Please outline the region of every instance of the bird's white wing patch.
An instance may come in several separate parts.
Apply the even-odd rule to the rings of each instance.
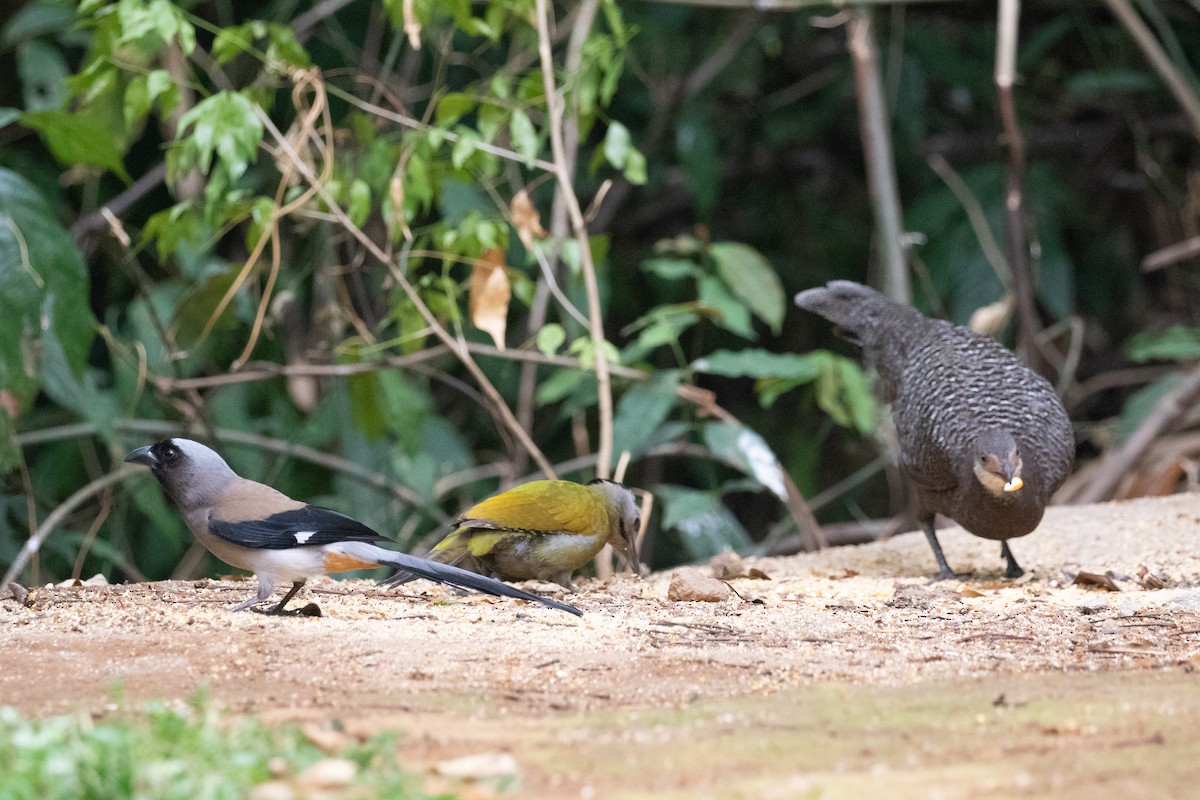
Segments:
[[[298,531],[293,534],[297,545],[303,545],[317,532],[313,531]]]

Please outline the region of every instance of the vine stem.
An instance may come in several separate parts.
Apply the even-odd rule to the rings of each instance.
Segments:
[[[579,248],[588,308],[589,330],[594,352],[594,369],[597,380],[599,431],[597,447],[597,477],[607,478],[611,475],[613,439],[613,405],[609,366],[604,349],[605,339],[598,287],[586,224],[581,207],[573,187],[563,136],[564,105],[557,93],[549,29],[549,16],[546,0],[536,0],[536,24],[543,81],[545,89],[550,140],[555,174]]]
[[[455,355],[472,376],[507,428],[540,468],[552,478],[555,474],[552,465],[517,419],[503,397],[470,354],[465,341],[452,335],[433,314],[407,277],[406,268],[411,243],[406,242],[398,266],[370,237],[354,224],[310,166],[303,160],[270,118],[260,107],[256,107],[256,112],[278,147],[292,162],[295,168],[315,189],[339,224],[353,237],[380,263],[385,265],[393,279],[400,286],[430,329]]]

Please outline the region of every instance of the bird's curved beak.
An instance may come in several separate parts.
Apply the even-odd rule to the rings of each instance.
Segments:
[[[1004,468],[1004,474],[1005,482],[1003,488],[1003,492],[1014,492],[1020,490],[1024,484],[1017,468],[1007,463]]]
[[[626,556],[628,560],[631,570],[635,576],[640,576],[640,564],[637,543],[638,530],[633,530],[627,544],[627,551]]]
[[[130,463],[141,464],[150,467],[154,467],[159,463],[151,451],[151,446],[147,445],[133,450],[124,457],[123,462]]]

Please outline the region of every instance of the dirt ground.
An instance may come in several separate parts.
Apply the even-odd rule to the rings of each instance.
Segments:
[[[0,592],[0,702],[31,714],[106,711],[116,681],[129,699],[186,698],[202,686],[230,710],[327,728],[337,722],[350,735],[400,730],[400,758],[431,773],[451,758],[492,754],[466,773],[512,772],[519,796],[557,798],[727,797],[860,797],[884,789],[888,798],[1070,797],[1124,793],[1143,798],[1194,796],[1200,776],[1195,740],[1200,715],[1200,494],[1051,510],[1037,532],[1012,544],[1029,576],[1004,581],[998,545],[950,528],[940,534],[948,559],[964,580],[933,583],[934,561],[921,534],[905,534],[880,543],[745,563],[767,577],[730,579],[734,594],[719,602],[670,601],[671,573],[587,583],[570,600],[586,612],[583,618],[510,600],[464,596],[421,582],[390,592],[364,582],[316,582],[301,598],[318,603],[325,616],[282,618],[225,610],[254,591],[254,583],[231,581],[36,589],[27,606]],[[1109,589],[1071,582],[1079,571],[1109,577]]]

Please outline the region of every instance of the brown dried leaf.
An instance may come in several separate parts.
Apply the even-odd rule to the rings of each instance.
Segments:
[[[964,584],[958,590],[962,596],[974,598],[986,596],[984,593]]]
[[[763,571],[757,568],[752,568],[748,570],[746,577],[752,579],[767,580],[771,580],[769,575]]]
[[[513,223],[522,242],[527,250],[531,250],[535,239],[542,239],[548,237],[548,232],[541,226],[540,217],[527,192],[523,188],[514,197],[510,207]]]
[[[472,321],[475,326],[491,335],[497,347],[504,350],[508,308],[511,296],[511,286],[507,275],[503,252],[495,247],[484,252],[482,258],[476,261],[470,283],[470,312]]]
[[[1080,571],[1072,580],[1072,584],[1088,587],[1094,587],[1102,589],[1106,591],[1119,592],[1120,588],[1109,574],[1100,574]]]
[[[16,420],[20,414],[20,403],[16,396],[10,390],[0,390],[0,407],[11,419]]]

